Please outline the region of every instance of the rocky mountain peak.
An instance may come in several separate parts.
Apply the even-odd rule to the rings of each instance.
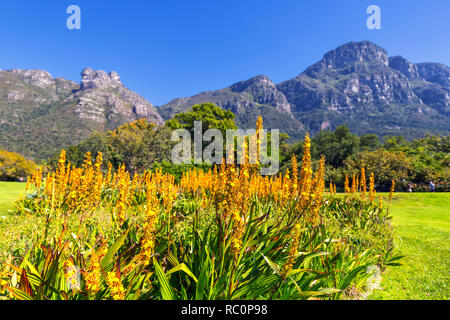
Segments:
[[[397,70],[406,76],[408,79],[413,80],[420,80],[421,76],[419,75],[418,68],[417,66],[406,59],[400,56],[389,57],[389,67],[393,68],[393,69]]]
[[[14,75],[21,80],[26,83],[33,86],[44,88],[54,85],[54,79],[51,74],[46,71],[37,69],[24,70],[20,69],[13,69],[9,72]]]
[[[105,124],[107,128],[114,128],[123,123],[125,119],[132,121],[141,118],[146,118],[151,122],[158,124],[162,124],[163,120],[151,103],[134,92],[124,87],[121,81],[119,74],[115,71],[108,72],[101,70],[94,70],[91,68],[85,68],[81,73],[81,80],[80,89],[75,92],[75,99],[78,101],[76,110],[79,117]]]
[[[276,88],[275,84],[271,81],[269,77],[263,75],[259,75],[244,81],[241,81],[230,86],[230,89],[234,92],[242,92],[252,87],[267,87]]]
[[[102,70],[94,70],[91,68],[87,68],[82,71],[81,76],[82,76],[81,83],[81,89],[102,89],[110,87],[116,87],[123,86],[118,73],[114,71],[110,72],[109,74]]]
[[[247,95],[251,96],[254,102],[263,105],[269,105],[273,107],[278,111],[290,113],[290,106],[285,97],[283,93],[278,90],[276,86],[269,77],[262,75],[258,75],[247,80],[236,83],[230,86],[229,89],[233,92],[238,93],[242,93],[243,95],[241,99],[247,100]]]
[[[449,87],[450,85],[450,68],[444,64],[427,62],[425,63],[420,63],[416,64],[417,68],[418,68],[418,72],[422,78],[429,82],[440,84],[438,85]]]
[[[389,62],[389,58],[386,50],[368,41],[362,41],[360,42],[350,42],[326,53],[321,61],[308,68],[304,73],[311,77],[320,78],[327,74],[327,72],[341,69],[352,66],[356,63],[363,63],[378,64],[384,66],[388,66]]]

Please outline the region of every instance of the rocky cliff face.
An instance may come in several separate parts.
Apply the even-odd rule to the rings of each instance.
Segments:
[[[257,105],[265,105],[278,114],[284,115],[272,124],[287,132],[285,128],[290,121],[296,121],[297,131],[304,129],[313,132],[346,124],[354,131],[360,133],[376,133],[380,135],[395,134],[404,134],[411,137],[422,136],[425,131],[448,134],[450,130],[449,125],[449,105],[450,75],[448,66],[435,63],[423,63],[415,64],[400,56],[389,57],[386,50],[368,41],[347,43],[325,54],[322,59],[294,78],[275,85],[265,76],[259,76],[233,85],[225,89],[203,93],[190,98],[177,99],[158,109],[164,118],[170,118],[175,113],[189,109],[193,104],[203,102],[213,102],[236,113],[238,120],[248,112],[252,113]],[[264,119],[274,117],[265,110],[260,110]]]
[[[157,110],[166,118],[169,118],[178,112],[186,110],[193,105],[205,102],[213,102],[223,108],[231,110],[237,115],[252,109],[256,109],[261,106],[265,106],[270,107],[279,112],[290,113],[290,105],[287,101],[283,93],[279,92],[275,84],[266,76],[259,75],[247,80],[239,82],[221,90],[204,92],[189,98],[180,98],[172,101]]]
[[[303,131],[303,125],[297,120],[293,116],[290,110],[291,106],[288,102],[284,94],[278,90],[276,85],[266,76],[260,75],[247,80],[239,82],[221,90],[204,92],[189,98],[182,98],[176,99],[158,109],[164,119],[168,119],[177,113],[185,111],[194,105],[209,102],[214,103],[222,108],[229,110],[236,114],[236,121],[239,126],[245,128],[254,127],[258,116],[263,114],[265,128],[274,128],[278,129],[283,128],[283,131],[288,133],[293,136],[297,136]]]
[[[352,43],[352,42],[327,53],[322,60],[310,67],[296,78],[284,82],[278,85],[278,89],[285,94],[295,113],[321,108],[339,113],[349,113],[370,109],[377,105],[390,104],[409,105],[422,104],[421,100],[416,96],[406,75],[390,67],[390,61],[385,50],[369,42]],[[399,68],[404,68],[407,73],[407,67],[398,63]],[[393,58],[394,63],[398,60]]]
[[[80,141],[96,130],[113,129],[120,125],[143,117],[157,124],[177,113],[188,110],[195,104],[210,102],[236,113],[236,122],[242,128],[254,127],[257,117],[263,115],[265,128],[275,128],[287,133],[294,139],[301,138],[306,130],[311,133],[345,124],[357,133],[375,133],[379,135],[404,135],[411,138],[423,136],[427,132],[441,134],[450,134],[450,67],[437,63],[413,63],[400,56],[389,57],[387,51],[368,41],[347,43],[325,54],[323,58],[294,78],[276,85],[266,76],[260,75],[219,90],[203,92],[191,97],[176,99],[156,110],[152,104],[124,86],[117,72],[96,71],[89,68],[82,71],[80,83],[53,77],[46,71],[13,69],[8,71],[0,71],[0,148],[21,153],[28,157],[47,158],[52,152]]]
[[[95,71],[88,67],[81,72],[82,77],[80,89],[74,92],[74,98],[77,102],[77,107],[76,111],[79,117],[92,120],[102,124],[108,128],[114,128],[121,124],[141,118],[145,118],[156,124],[162,124],[162,118],[150,102],[141,97],[137,94],[124,87],[117,72],[111,72],[108,74],[104,71]]]
[[[14,69],[7,71],[0,71],[0,146],[8,150],[18,152],[33,158],[44,158],[50,155],[55,150],[66,147],[85,138],[95,130],[100,131],[107,129],[113,129],[122,124],[142,118],[146,118],[156,124],[162,124],[163,120],[152,104],[135,93],[124,87],[118,74],[114,71],[108,74],[103,71],[95,71],[88,68],[82,71],[81,84],[61,78],[53,78],[48,72],[41,70],[26,70]]]

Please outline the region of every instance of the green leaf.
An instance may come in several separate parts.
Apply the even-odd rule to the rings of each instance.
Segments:
[[[196,282],[198,282],[197,278],[195,276],[189,268],[183,263],[179,264],[175,267],[168,271],[166,274],[167,275],[174,273],[174,272],[183,271],[189,276]]]
[[[166,300],[175,300],[175,295],[170,285],[168,280],[161,267],[155,258],[153,258],[153,260],[155,268],[155,272],[159,282],[161,286],[161,294],[163,299]]]
[[[15,288],[9,287],[9,290],[11,290],[14,297],[18,299],[19,300],[34,300],[31,296],[22,290]]]
[[[120,236],[108,250],[106,254],[103,258],[101,262],[101,267],[106,270],[109,265],[113,262],[113,258],[124,242],[128,234],[128,230]]]
[[[311,269],[293,269],[289,270],[286,276],[286,277],[290,277],[300,273],[305,273],[303,272],[311,271]]]
[[[263,257],[272,270],[279,276],[282,277],[282,274],[280,268],[271,260],[263,254],[262,253]]]

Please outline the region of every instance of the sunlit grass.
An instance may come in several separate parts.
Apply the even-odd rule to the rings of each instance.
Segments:
[[[406,256],[402,260],[404,265],[399,268],[390,268],[385,274],[381,286],[386,289],[377,291],[369,298],[374,299],[450,299],[450,244],[450,193],[413,193],[411,194],[396,194],[392,203],[391,211],[396,229],[396,242],[400,250]]]
[[[23,193],[26,185],[25,183],[13,182],[0,182],[0,216],[7,216],[11,214],[11,212],[14,208],[14,201],[18,199],[21,193]]]

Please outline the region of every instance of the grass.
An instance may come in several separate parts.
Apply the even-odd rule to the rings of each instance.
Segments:
[[[406,256],[402,260],[403,266],[389,269],[383,276],[382,287],[386,290],[377,290],[369,299],[385,299],[400,300],[413,299],[417,300],[436,299],[448,300],[450,296],[450,243],[450,193],[423,193],[413,194],[396,194],[392,203],[391,212],[393,216],[396,236],[396,243],[401,252]]]
[[[439,299],[448,300],[450,296],[450,208],[450,193],[414,193],[410,194],[395,194],[391,207],[391,213],[394,218],[397,248],[406,256],[402,260],[403,266],[390,268],[383,275],[381,286],[385,290],[376,290],[368,299]],[[14,208],[13,203],[20,195],[26,185],[22,183],[12,183],[0,182],[0,217],[6,215],[6,219],[0,219],[0,256],[10,250],[2,240],[11,237],[15,239],[17,244],[25,240],[25,235],[30,233],[37,232],[38,222],[34,217],[11,217],[8,211]]]
[[[17,182],[0,182],[0,264],[11,252],[18,253],[28,246],[29,239],[31,234],[36,234],[40,226],[40,222],[38,218],[25,216],[15,216],[11,213],[14,209],[14,203],[21,195],[24,191],[26,184]]]
[[[11,212],[14,208],[14,201],[18,199],[20,195],[24,190],[26,185],[25,183],[15,182],[0,182],[0,217],[5,216],[9,216]]]

